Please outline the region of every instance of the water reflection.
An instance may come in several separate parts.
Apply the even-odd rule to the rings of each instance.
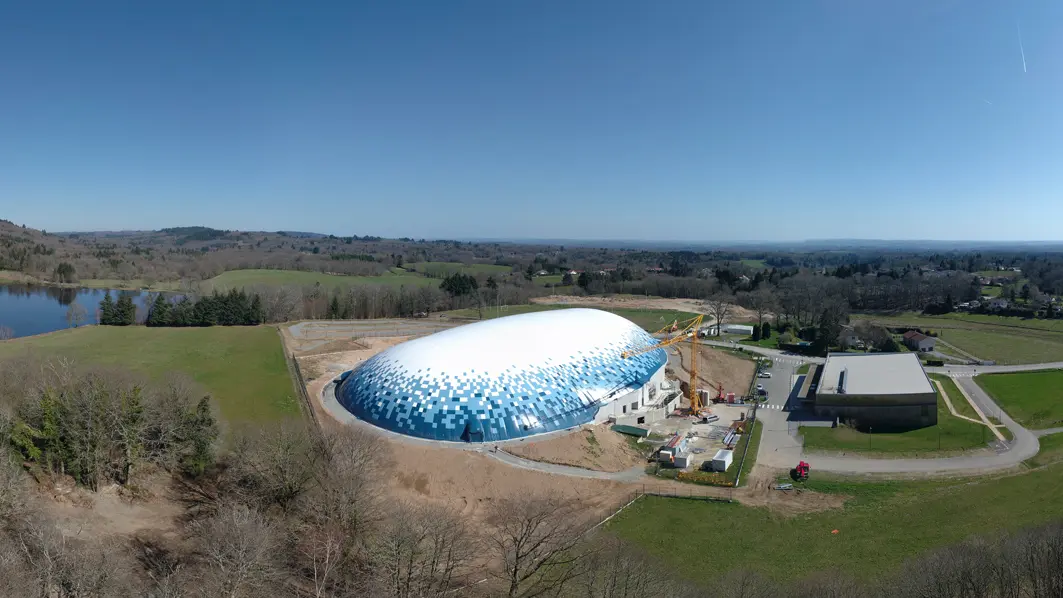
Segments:
[[[76,304],[84,309],[82,324],[97,324],[99,304],[108,290],[17,284],[0,284],[0,327],[11,330],[15,338],[66,329],[74,324],[67,318],[73,313],[71,307]],[[131,296],[137,306],[138,321],[142,320],[146,312],[146,306],[154,295],[139,291],[124,291],[110,290],[113,299],[126,295]]]

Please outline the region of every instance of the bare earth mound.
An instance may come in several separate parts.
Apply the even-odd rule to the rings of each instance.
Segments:
[[[723,351],[704,346],[699,346],[700,359],[698,365],[698,376],[703,388],[713,389],[722,384],[724,392],[733,392],[737,395],[744,395],[748,390],[755,371],[755,365],[752,361],[731,355]],[[679,377],[683,380],[689,380],[689,363],[690,349],[686,344],[678,345],[682,372]]]
[[[539,440],[530,439],[520,444],[508,444],[503,448],[507,452],[531,460],[610,472],[619,472],[644,463],[645,459],[633,450],[621,434],[614,432],[604,425],[584,427],[571,433]]]

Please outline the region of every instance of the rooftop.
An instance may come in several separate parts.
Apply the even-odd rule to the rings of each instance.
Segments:
[[[855,354],[831,353],[825,362],[817,393],[823,394],[876,395],[891,395],[933,393],[933,389],[915,353],[899,353]],[[839,382],[843,388],[839,391]]]

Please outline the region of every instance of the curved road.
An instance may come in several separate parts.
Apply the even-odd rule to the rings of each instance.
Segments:
[[[1009,444],[997,443],[997,447],[975,454],[952,457],[920,459],[916,458],[886,459],[840,455],[806,454],[798,438],[800,422],[791,419],[791,414],[783,411],[761,410],[758,415],[765,427],[757,463],[782,468],[791,468],[800,460],[810,461],[814,469],[842,473],[973,473],[1013,467],[1037,454],[1039,447],[1038,437],[1052,432],[1047,430],[1034,432],[1028,430],[1013,420],[991,399],[973,379],[976,374],[1028,371],[1063,368],[1063,361],[1037,364],[985,366],[962,365],[926,368],[927,372],[948,375],[966,392],[987,415],[998,417],[1014,437]],[[774,358],[784,355],[781,351],[746,345],[744,349]],[[824,358],[797,357],[800,361],[822,363]],[[731,347],[734,343],[714,341],[705,341],[710,345]]]

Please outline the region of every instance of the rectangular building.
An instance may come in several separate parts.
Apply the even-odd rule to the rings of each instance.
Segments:
[[[880,353],[858,354],[830,353],[818,374],[818,380],[812,384],[814,412],[820,416],[839,418],[859,427],[876,426],[902,428],[918,428],[937,424],[937,394],[915,353]]]

